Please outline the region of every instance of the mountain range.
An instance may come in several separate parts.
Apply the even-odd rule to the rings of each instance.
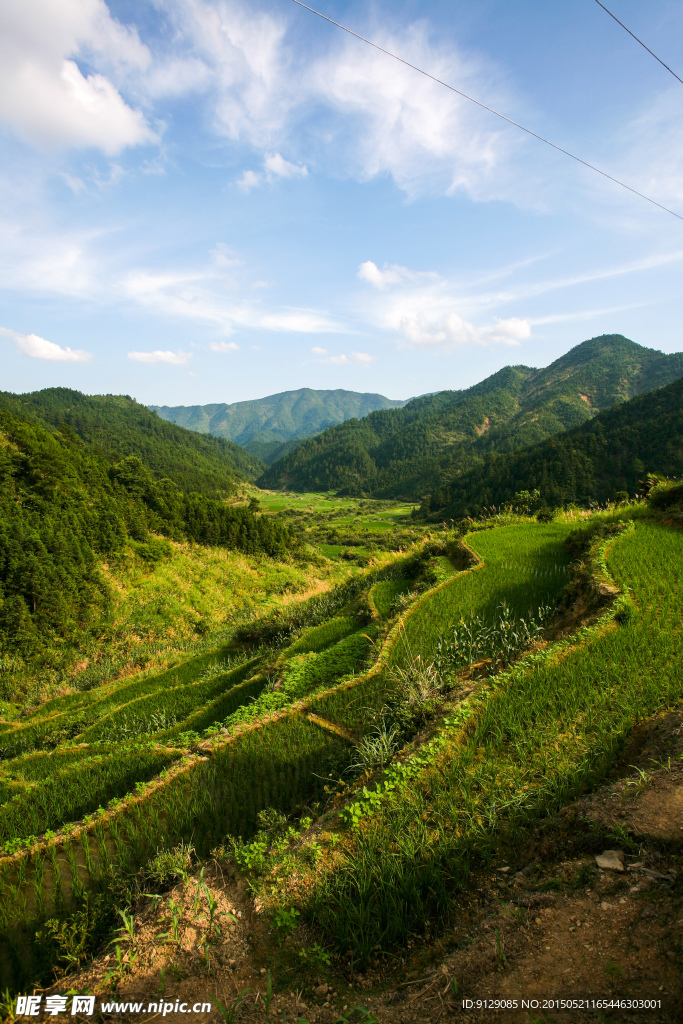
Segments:
[[[303,388],[298,390],[285,392],[259,399],[228,404],[223,403],[198,406],[149,406],[163,419],[191,430],[227,439],[239,445],[268,465],[287,454],[303,439],[319,433],[329,427],[353,418],[362,418],[376,410],[384,410],[403,407],[407,402],[390,400],[379,394],[358,393],[344,390],[317,390]]]
[[[505,367],[475,386],[462,391],[446,391],[415,399],[400,408],[372,412],[362,420],[351,419],[299,444],[296,449],[269,467],[256,482],[263,487],[302,490],[333,490],[350,494],[418,500],[439,493],[452,495],[458,488],[458,478],[476,480],[476,471],[490,455],[502,456],[538,445],[550,438],[578,427],[614,405],[662,387],[683,376],[683,353],[667,354],[641,346],[620,335],[605,335],[583,342],[542,370],[521,365]]]

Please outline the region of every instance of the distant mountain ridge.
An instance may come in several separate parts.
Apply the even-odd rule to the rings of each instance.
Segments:
[[[225,438],[241,446],[254,456],[269,464],[285,455],[303,439],[319,433],[329,427],[353,418],[361,419],[373,411],[403,407],[407,402],[391,400],[379,394],[354,392],[341,389],[331,390],[318,390],[303,388],[269,396],[259,399],[233,403],[219,403],[200,406],[149,406],[163,419],[197,432]]]
[[[464,391],[446,391],[412,400],[400,409],[373,412],[363,419],[340,424],[299,445],[294,451],[270,466],[258,480],[258,486],[304,490],[333,490],[378,497],[401,497],[418,500],[453,485],[457,478],[483,464],[488,453],[507,453],[538,444],[553,436],[581,425],[615,404],[663,386],[683,376],[683,353],[667,354],[637,344],[620,335],[605,335],[583,342],[543,369],[509,365],[476,385]]]

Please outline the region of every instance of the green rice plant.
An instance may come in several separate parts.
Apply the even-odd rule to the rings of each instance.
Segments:
[[[70,839],[64,843],[63,852],[69,868],[70,878],[70,890],[72,898],[78,899],[83,891],[83,886],[79,874],[73,844]],[[118,831],[114,834],[118,835]]]
[[[372,671],[365,677],[361,677],[350,686],[339,686],[332,692],[312,701],[309,709],[315,714],[353,733],[361,734],[371,726],[377,715],[394,694],[395,688],[388,673],[379,673]]]
[[[33,879],[32,877],[34,896],[34,902],[38,916],[42,915],[44,902],[44,874],[45,858],[43,853],[40,851],[33,857]]]
[[[492,619],[488,620],[478,615],[473,615],[451,626],[449,631],[438,637],[435,646],[435,665],[440,673],[453,673],[464,667],[471,667],[474,663],[485,660],[489,662],[489,675],[506,668],[518,653],[528,648],[542,636],[544,627],[551,618],[553,611],[550,605],[541,605],[536,612],[523,617],[514,616],[507,604],[501,603],[496,610]]]
[[[375,583],[370,592],[370,599],[380,617],[387,618],[394,612],[399,598],[411,592],[411,581],[407,579],[395,579],[382,581]]]
[[[373,637],[376,633],[376,627],[367,627],[363,633],[353,633],[319,654],[311,653],[294,657],[287,663],[280,690],[264,690],[252,704],[245,704],[226,718],[222,724],[228,729],[279,711],[324,687],[333,685],[339,679],[352,674],[362,668],[371,655],[373,648]],[[217,723],[206,732],[215,734],[220,729]]]
[[[96,756],[75,761],[39,783],[30,790],[18,795],[0,808],[0,841],[6,844],[18,838],[38,835],[50,828],[58,828],[66,822],[76,820],[102,806],[113,797],[122,796],[129,792],[140,779],[149,779],[178,758],[174,751],[150,750],[141,748],[115,754],[114,750],[106,756]]]
[[[163,887],[173,884],[179,880],[188,881],[188,871],[191,867],[194,848],[182,842],[171,850],[158,850],[155,856],[145,867],[145,878],[159,887]]]
[[[198,733],[205,731],[215,724],[224,722],[240,708],[250,705],[266,688],[267,680],[262,676],[258,676],[252,679],[248,679],[232,687],[225,693],[197,710],[172,728],[157,735],[157,740],[172,742],[176,737],[180,737],[184,731],[189,730]]]
[[[308,909],[335,943],[366,958],[375,945],[404,941],[408,934],[448,908],[452,892],[465,883],[472,865],[491,851],[498,833],[536,815],[550,813],[608,773],[634,723],[683,701],[683,609],[677,595],[683,559],[683,533],[640,520],[632,531],[606,543],[606,564],[623,591],[632,594],[634,614],[621,626],[614,619],[619,606],[594,626],[581,628],[576,636],[526,657],[466,700],[446,719],[444,730],[404,764],[391,766],[370,802],[371,811],[355,816],[354,842],[343,865],[322,876]],[[285,884],[280,897],[284,904],[290,897]]]
[[[458,574],[432,594],[426,595],[406,617],[403,635],[395,645],[390,656],[391,665],[401,660],[408,651],[433,661],[439,637],[461,621],[476,616],[485,621],[494,621],[498,605],[505,604],[513,618],[524,618],[537,611],[540,605],[553,605],[567,581],[567,572],[570,556],[562,544],[571,531],[571,524],[555,523],[548,524],[516,524],[480,532],[469,538],[468,542],[485,563],[474,570]]]
[[[19,723],[0,724],[0,748],[4,748],[5,756],[15,756],[25,751],[51,747],[68,740],[97,725],[118,710],[142,698],[158,694],[163,697],[168,691],[194,683],[211,691],[212,677],[229,673],[242,664],[247,656],[223,646],[197,655],[167,670],[136,677],[133,681],[125,679],[85,693],[79,692],[47,701]],[[162,699],[159,705],[151,705],[147,710],[151,713],[158,710],[173,711],[165,706]]]
[[[52,870],[52,911],[57,914],[62,911],[65,903],[62,876],[57,856],[57,850],[54,843],[50,843],[47,849],[47,853],[49,858]]]
[[[399,746],[399,739],[400,733],[398,727],[389,723],[384,719],[378,722],[362,739],[357,747],[355,759],[350,762],[349,770],[372,772],[385,767],[390,763]]]
[[[223,1018],[225,1024],[233,1024],[236,1018],[236,1015],[242,1003],[251,989],[247,986],[239,995],[230,1008],[227,1007],[215,997],[212,1001],[217,1008]]]
[[[304,631],[299,638],[287,647],[283,653],[285,658],[290,658],[294,656],[310,652],[321,652],[358,629],[358,622],[351,616],[338,616],[324,622],[318,626],[314,626]]]
[[[257,662],[252,659],[226,672],[209,673],[208,678],[139,697],[100,720],[80,734],[81,739],[91,741],[101,738],[108,740],[125,737],[164,732],[193,713],[201,705],[214,699],[242,681],[254,668]]]

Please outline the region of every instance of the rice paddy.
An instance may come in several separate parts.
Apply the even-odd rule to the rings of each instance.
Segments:
[[[443,721],[437,736],[406,762],[390,768],[374,793],[366,793],[346,817],[351,823],[344,862],[317,874],[307,908],[339,948],[351,948],[364,958],[379,944],[383,949],[405,941],[410,933],[447,910],[451,893],[465,884],[472,864],[491,850],[496,835],[518,822],[559,807],[604,776],[635,723],[679,703],[683,697],[683,610],[677,596],[683,555],[683,534],[640,518],[633,529],[608,544],[605,565],[628,600],[594,626],[582,628],[576,636],[527,657],[460,704]],[[544,585],[558,573],[551,544],[543,545],[540,559],[533,559],[535,579],[541,580],[532,598],[538,600]],[[491,558],[498,542],[503,552],[512,533],[497,541],[495,531],[472,539],[473,546]],[[481,603],[491,601],[482,587],[483,569],[459,578],[456,586],[479,591]],[[500,558],[497,577],[503,580],[509,561]],[[476,607],[473,593],[463,603],[469,611]],[[282,900],[293,898],[284,888]]]
[[[521,820],[557,807],[604,776],[634,722],[683,699],[683,614],[678,597],[683,534],[641,517],[593,553],[592,570],[613,581],[624,595],[614,610],[569,638],[523,653],[537,643],[570,576],[565,540],[577,524],[568,517],[552,523],[516,522],[474,532],[465,539],[480,561],[465,571],[456,569],[453,535],[444,535],[355,574],[333,590],[244,621],[217,645],[138,676],[55,697],[19,719],[0,724],[0,940],[0,987],[23,985],[40,974],[40,947],[35,931],[49,914],[66,919],[85,891],[108,892],[116,876],[134,872],[158,851],[191,841],[201,858],[230,841],[251,841],[261,813],[271,808],[293,818],[319,814],[342,779],[365,768],[378,772],[369,788],[352,788],[337,822],[339,850],[328,858],[315,833],[301,841],[296,882],[264,867],[262,899],[272,908],[297,906],[322,929],[327,942],[366,958],[372,949],[394,945],[447,909],[453,891],[465,884],[472,864],[489,850],[497,834]],[[419,662],[430,680],[448,679],[427,741],[393,759],[399,732],[381,719],[399,678]],[[457,696],[457,675],[480,660],[489,666],[467,696]]]

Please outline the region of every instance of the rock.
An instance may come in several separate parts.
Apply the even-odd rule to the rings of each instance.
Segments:
[[[600,902],[600,908],[603,912],[604,911],[611,909],[611,905],[605,901]]]
[[[501,867],[503,868],[498,869],[499,873],[503,873],[504,874],[509,872],[511,867],[507,866]]]
[[[605,870],[611,870],[619,872],[624,872],[624,862],[623,864],[624,854],[622,851],[612,850],[606,850],[600,855],[596,855],[595,859],[598,867]]]
[[[314,990],[315,997],[322,998],[327,996],[328,988],[327,984],[320,984]]]
[[[223,735],[227,735],[228,733],[228,729],[224,727],[223,726],[220,730],[220,734]]]

